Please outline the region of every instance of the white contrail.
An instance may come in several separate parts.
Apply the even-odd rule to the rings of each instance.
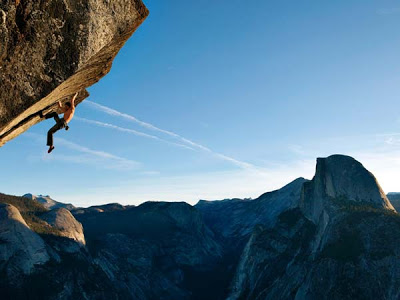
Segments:
[[[96,103],[88,100],[86,100],[83,102],[89,104],[97,109],[110,115],[121,117],[134,122],[138,124],[143,127],[156,131],[172,136],[177,138],[181,137],[179,135],[169,131],[161,129],[151,124],[142,121],[132,116],[118,111],[113,109]]]
[[[97,157],[106,159],[110,159],[126,163],[133,166],[134,165],[138,167],[139,163],[117,156],[107,152],[95,150],[77,144],[66,140],[61,138],[57,138],[57,143],[65,146],[73,150],[84,153],[92,155]]]
[[[209,148],[200,144],[196,143],[173,132],[159,128],[149,123],[140,120],[135,117],[108,107],[99,104],[88,100],[83,101],[98,110],[113,116],[116,116],[133,122],[145,128],[159,132],[168,135],[188,144],[193,147],[209,153],[223,160],[228,161],[242,168],[247,169],[258,169],[257,167],[249,163],[241,161],[219,153],[213,151]]]
[[[132,169],[140,167],[140,162],[130,160],[107,152],[96,150],[91,149],[87,147],[71,142],[62,138],[57,137],[56,142],[58,145],[62,145],[72,150],[86,154],[87,154],[96,159],[108,160],[112,160],[117,163],[116,167],[120,167],[124,169]],[[29,137],[41,142],[45,140],[45,136],[34,133],[26,133],[25,136]],[[51,156],[45,155],[46,159],[50,159],[60,157],[64,157],[57,154],[52,154]],[[78,162],[80,159],[80,162],[85,162],[85,159],[81,158],[76,158],[74,161]],[[69,160],[73,161],[73,157],[68,157]],[[107,167],[109,165],[103,165]],[[87,162],[87,156],[86,159]]]
[[[107,123],[102,122],[79,117],[74,117],[75,120],[77,120],[102,127],[114,129],[119,131],[128,133],[133,134],[137,136],[145,137],[151,139],[163,142],[172,145],[184,148],[191,150],[195,150],[194,149],[188,146],[181,144],[168,141],[160,138],[156,136],[147,134],[142,132],[131,129],[120,127],[113,124]]]

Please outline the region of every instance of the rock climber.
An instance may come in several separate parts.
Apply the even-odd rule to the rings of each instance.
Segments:
[[[64,113],[64,117],[60,119],[57,112],[52,112],[44,116],[43,115],[42,110],[40,113],[40,117],[43,118],[48,119],[53,118],[56,122],[56,124],[48,131],[47,138],[47,146],[49,146],[48,153],[51,153],[54,149],[55,148],[53,144],[53,134],[59,130],[64,128],[67,130],[69,129],[68,124],[70,122],[74,115],[75,109],[75,100],[78,94],[77,92],[72,98],[70,102],[66,102],[63,106],[59,100],[58,102],[58,106],[62,113]]]

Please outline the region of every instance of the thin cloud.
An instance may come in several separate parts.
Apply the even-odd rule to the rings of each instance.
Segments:
[[[177,139],[191,146],[191,147],[199,149],[212,155],[222,160],[227,161],[241,168],[246,169],[251,169],[255,170],[260,169],[252,164],[238,160],[220,153],[212,151],[211,149],[203,145],[196,143],[173,132],[166,130],[162,129],[151,124],[140,120],[133,116],[120,112],[116,110],[96,103],[88,100],[83,103],[86,103],[98,110],[113,116],[119,117],[135,123],[145,128],[165,134],[169,136]]]
[[[390,146],[399,146],[400,144],[400,138],[398,138],[398,135],[394,136],[394,135],[387,137],[384,142],[386,142],[384,143]]]
[[[141,165],[140,164],[139,162],[134,161],[114,155],[110,153],[102,151],[94,150],[77,144],[66,140],[61,138],[60,140],[60,138],[56,140],[58,143],[67,147],[73,150],[88,154],[98,158],[112,160],[127,168],[136,168]]]
[[[288,147],[291,152],[297,155],[303,155],[307,154],[307,153],[301,145],[294,144],[290,144]]]
[[[122,171],[126,171],[134,169],[138,169],[136,165],[126,161],[127,160],[109,160],[95,156],[92,156],[88,154],[66,155],[57,153],[53,153],[52,155],[43,154],[42,159],[44,161],[56,161],[72,163],[77,164],[90,165],[106,169],[118,170]]]
[[[123,113],[113,109],[96,103],[88,100],[87,99],[84,103],[88,104],[100,111],[101,111],[110,115],[120,117],[125,119],[136,123],[145,128],[163,133],[177,138],[180,137],[179,135],[169,131],[161,129],[149,123],[145,122],[142,121],[133,116]]]
[[[44,160],[59,160],[77,163],[81,163],[86,164],[91,163],[91,164],[95,163],[105,168],[112,169],[128,170],[133,169],[137,169],[141,165],[139,162],[120,157],[110,153],[102,151],[91,149],[87,147],[71,142],[62,138],[57,138],[57,144],[68,148],[81,153],[85,155],[62,155],[57,153],[50,155],[46,155],[41,158]],[[32,138],[40,142],[45,141],[45,136],[33,133],[26,133],[25,136]],[[113,163],[105,163],[110,160]]]
[[[143,137],[155,140],[172,145],[179,147],[185,148],[190,150],[194,150],[194,149],[190,147],[185,145],[172,142],[162,139],[156,136],[147,134],[142,132],[131,129],[120,127],[113,124],[107,123],[102,122],[79,117],[75,117],[74,119],[87,123],[95,125],[102,127],[114,129],[119,131],[128,133],[133,134],[137,136]]]
[[[125,205],[131,204],[138,205],[146,201],[184,201],[190,204],[194,205],[201,199],[207,199],[211,200],[233,198],[255,198],[266,192],[278,189],[295,179],[301,176],[311,178],[315,171],[315,159],[304,161],[293,162],[289,164],[281,164],[265,173],[261,174],[253,171],[239,168],[227,171],[223,171],[180,175],[176,176],[162,175],[151,178],[151,180],[144,176],[138,179],[133,180],[130,178],[116,182],[110,182],[105,186],[95,185],[91,185],[79,192],[73,191],[67,195],[60,195],[59,198],[64,197],[77,206],[88,206],[101,203],[118,202]],[[123,194],[130,194],[129,198],[123,196]]]
[[[387,8],[379,9],[377,12],[377,14],[382,15],[391,15],[400,13],[400,7],[395,7],[397,8]]]

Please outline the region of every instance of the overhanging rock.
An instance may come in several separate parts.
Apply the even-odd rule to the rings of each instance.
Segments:
[[[49,0],[45,1],[27,0],[6,0],[0,2],[0,147],[41,120],[38,113],[42,110],[46,112],[56,109],[58,100],[64,102],[75,93],[80,91],[77,102],[83,101],[88,95],[86,88],[92,85],[109,72],[114,58],[124,44],[148,15],[149,12],[141,0]]]

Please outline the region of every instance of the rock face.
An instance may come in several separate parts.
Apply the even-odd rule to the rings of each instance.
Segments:
[[[222,247],[215,239],[213,232],[205,225],[198,211],[190,205],[183,203],[148,202],[136,207],[131,207],[124,210],[115,210],[100,212],[91,210],[87,213],[80,213],[75,216],[84,225],[88,248],[95,247],[96,254],[94,260],[107,275],[114,285],[123,290],[129,290],[131,294],[130,299],[156,299],[162,297],[166,299],[193,299],[195,292],[200,292],[208,299],[214,299],[213,291],[205,289],[210,281],[197,281],[198,276],[214,278],[215,266],[222,257]]]
[[[308,181],[303,178],[298,178],[281,189],[263,194],[259,198],[252,200],[245,200],[237,199],[217,201],[207,201],[201,200],[195,206],[201,213],[207,226],[211,228],[219,239],[222,244],[226,246],[225,248],[228,252],[232,250],[236,252],[240,252],[252,233],[256,225],[262,224],[265,227],[272,227],[276,222],[280,214],[287,210],[298,206],[300,201],[303,183]]]
[[[80,91],[77,101],[78,103],[88,96],[85,88],[95,83],[110,70],[113,59],[125,42],[148,15],[148,11],[141,0],[117,0],[113,1],[91,0],[87,1],[77,0],[56,0],[48,1],[18,0],[18,1],[0,1],[0,88],[2,92],[0,102],[0,146],[12,139],[40,121],[38,112],[42,110],[46,112],[56,110],[58,100],[65,101],[76,92]]]
[[[317,160],[317,170],[313,180],[304,184],[299,208],[285,211],[279,217],[275,226],[271,228],[260,227],[254,232],[241,256],[228,299],[380,299],[398,299],[400,292],[397,286],[400,281],[398,269],[400,265],[400,247],[395,238],[400,232],[400,219],[373,176],[358,162],[347,156],[335,155],[330,157]],[[380,282],[379,288],[375,282]]]
[[[294,209],[283,213],[280,217],[276,225],[271,229],[267,229],[261,226],[257,227],[253,232],[242,254],[236,269],[235,275],[232,281],[228,299],[311,299],[309,298],[296,298],[296,289],[300,286],[304,279],[306,274],[306,266],[302,265],[310,251],[310,244],[315,231],[315,227],[312,223],[302,216],[299,209]]]
[[[329,223],[322,240],[318,238],[318,227],[302,216],[300,211],[287,212],[273,230],[262,230],[255,232],[242,255],[231,289],[230,299],[398,299],[400,292],[398,285],[400,281],[399,267],[400,263],[400,248],[395,238],[400,232],[400,221],[398,216],[394,214],[388,215],[381,210],[372,212],[362,211],[352,211],[344,212],[334,220]]]
[[[334,155],[327,158],[318,158],[316,172],[314,179],[310,182],[305,184],[302,197],[301,205],[304,213],[307,217],[316,222],[339,202],[343,203],[359,205],[370,205],[377,208],[394,209],[390,202],[382,190],[375,177],[357,161],[349,156],[339,155]]]
[[[102,205],[96,206],[92,206],[88,208],[79,208],[71,209],[74,215],[90,213],[96,212],[100,213],[104,212],[108,212],[120,210],[124,210],[129,207],[122,206],[121,204],[115,203],[111,203],[109,204]]]
[[[387,197],[393,206],[396,210],[396,211],[400,211],[400,193],[394,193],[392,192],[387,194]]]
[[[62,208],[49,211],[35,201],[0,194],[0,202],[12,202],[17,206],[32,229],[38,230],[40,237],[30,230],[15,207],[3,204],[0,208],[0,274],[0,294],[6,299],[28,299],[34,294],[37,299],[81,299],[83,294],[85,299],[294,299],[400,299],[400,293],[400,218],[382,192],[375,178],[359,163],[350,157],[335,155],[317,160],[317,169],[313,180],[298,179],[279,190],[267,193],[254,200],[200,201],[195,207],[184,203],[146,202],[137,207],[114,204],[69,210]],[[9,280],[13,274],[27,274],[16,280]],[[46,254],[38,259],[34,254],[44,250]],[[22,248],[38,250],[24,252]]]
[[[67,237],[76,241],[82,245],[85,245],[85,238],[83,230],[82,224],[78,222],[70,212],[70,211],[64,208],[58,208],[51,211],[45,214],[40,217],[53,227],[59,230],[61,236]]]
[[[0,269],[5,270],[8,276],[13,277],[19,274],[28,274],[31,272],[35,265],[44,264],[49,260],[49,256],[46,250],[45,243],[36,233],[31,230],[22,217],[18,209],[11,205],[7,204],[0,204]]]
[[[72,210],[76,208],[71,204],[67,204],[56,201],[49,196],[37,195],[39,196],[33,195],[29,193],[30,194],[27,194],[23,195],[23,197],[28,199],[37,201],[38,202],[48,209],[51,209],[62,208],[60,207],[70,210]]]

